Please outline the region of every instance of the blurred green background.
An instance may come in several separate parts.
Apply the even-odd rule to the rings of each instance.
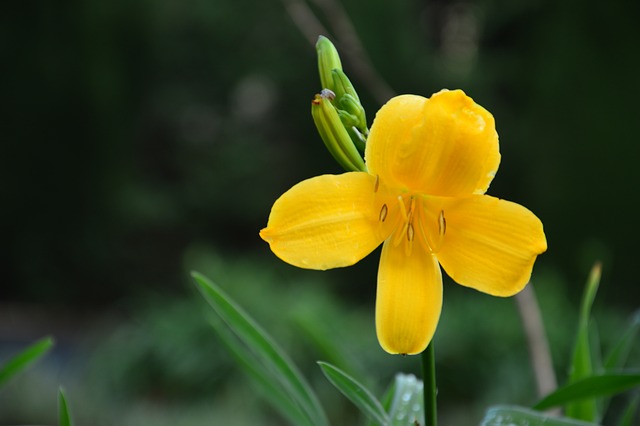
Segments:
[[[301,4],[317,15],[343,56],[345,69],[357,86],[371,122],[382,100],[353,70],[358,65],[330,8],[334,1],[180,0],[73,0],[65,2],[10,2],[0,7],[0,52],[2,59],[2,270],[0,290],[0,360],[43,334],[53,334],[59,344],[48,360],[0,390],[0,423],[54,423],[56,386],[62,383],[80,424],[280,424],[281,419],[262,404],[216,340],[190,284],[187,271],[197,268],[229,291],[289,347],[327,403],[336,425],[356,421],[350,406],[325,383],[313,361],[324,355],[309,325],[319,321],[346,353],[343,362],[381,393],[395,371],[418,372],[418,358],[388,357],[377,345],[372,325],[377,253],[350,269],[322,272],[302,271],[281,263],[258,237],[274,200],[297,181],[319,174],[340,172],[316,134],[309,112],[312,95],[320,90],[314,49],[300,30],[313,31],[299,15]],[[594,260],[604,261],[603,282],[596,307],[603,343],[608,344],[638,305],[640,289],[635,268],[638,252],[637,187],[640,182],[640,122],[637,105],[640,92],[640,2],[629,1],[594,2],[537,0],[511,1],[368,1],[341,1],[375,69],[395,93],[431,94],[443,88],[461,88],[496,117],[503,163],[488,193],[526,205],[543,220],[550,249],[537,262],[533,277],[550,337],[559,376],[563,379],[583,283]],[[452,424],[477,423],[487,403],[533,403],[536,393],[514,301],[494,299],[446,282],[443,316],[437,335],[442,416]]]

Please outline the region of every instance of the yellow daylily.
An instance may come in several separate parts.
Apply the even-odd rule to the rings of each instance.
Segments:
[[[442,303],[442,279],[440,266],[459,284],[496,296],[511,296],[523,289],[530,277],[534,261],[547,247],[542,223],[531,211],[515,203],[484,195],[498,168],[500,157],[497,133],[492,115],[459,90],[449,91],[444,90],[428,98],[412,95],[394,97],[377,113],[368,138],[365,154],[367,171],[314,177],[295,185],[274,203],[266,228],[259,233],[279,258],[298,267],[323,270],[353,265],[383,243],[379,269],[376,302],[376,330],[381,347],[389,353],[414,354],[422,352],[433,337],[440,315]]]

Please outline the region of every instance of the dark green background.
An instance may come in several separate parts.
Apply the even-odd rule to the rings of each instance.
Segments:
[[[63,2],[14,2],[1,6],[0,34],[2,58],[3,236],[2,300],[101,305],[150,288],[174,288],[183,278],[181,255],[194,242],[204,240],[228,253],[268,252],[256,233],[266,222],[271,204],[279,194],[301,179],[321,173],[338,172],[314,131],[308,105],[319,86],[313,51],[278,1],[96,1]],[[501,140],[502,165],[488,193],[524,204],[540,216],[545,226],[550,250],[538,262],[558,269],[570,283],[580,284],[593,260],[604,260],[607,299],[616,303],[635,305],[640,293],[635,271],[638,253],[637,186],[640,182],[638,96],[640,26],[638,2],[528,1],[517,2],[371,1],[365,7],[352,0],[344,3],[376,69],[396,92],[428,95],[443,88],[461,88],[495,115]],[[370,120],[380,105],[359,85]],[[450,46],[450,31],[471,46],[472,54]]]
[[[352,353],[354,362],[340,365],[358,377],[368,377],[378,396],[396,371],[418,371],[418,358],[389,357],[376,345],[373,324],[377,253],[351,268],[322,272],[299,270],[280,262],[258,237],[275,199],[299,180],[325,173],[340,173],[314,129],[309,104],[319,88],[314,47],[303,36],[280,1],[238,0],[75,0],[65,1],[4,2],[0,8],[1,187],[0,354],[3,359],[43,334],[52,333],[59,343],[42,368],[3,389],[0,420],[8,424],[52,424],[55,420],[55,393],[59,384],[68,385],[70,406],[84,424],[206,424],[198,415],[226,424],[281,424],[281,418],[259,404],[204,320],[189,280],[189,268],[198,267],[244,304],[295,356],[339,425],[359,419],[347,402],[325,382],[313,361],[328,358],[313,345],[314,334],[299,323],[321,327],[329,341]],[[488,193],[527,206],[543,220],[550,249],[537,262],[533,274],[559,380],[565,380],[579,302],[587,272],[596,260],[603,261],[604,275],[596,306],[603,344],[610,348],[640,299],[636,269],[640,234],[638,223],[640,54],[640,1],[450,1],[343,1],[373,65],[394,92],[428,96],[443,88],[461,88],[496,117],[503,161]],[[446,281],[443,313],[436,340],[442,418],[452,424],[476,424],[489,404],[501,403],[532,404],[536,397],[524,338],[513,301],[481,295]],[[381,103],[355,71],[353,57],[338,33],[329,32],[364,103],[370,123]],[[323,15],[322,23],[330,29],[337,20]],[[142,423],[139,407],[152,407]]]

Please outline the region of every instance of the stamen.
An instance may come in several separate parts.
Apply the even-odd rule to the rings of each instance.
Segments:
[[[415,206],[415,199],[412,195],[410,199],[411,201],[410,208],[407,217],[407,221],[412,223],[414,214]]]
[[[441,211],[438,218],[439,234],[440,238],[443,238],[446,232],[446,221],[443,210],[441,210]]]
[[[411,255],[413,247],[413,240],[415,232],[414,229],[412,222],[408,222],[405,226],[406,230],[407,240],[408,240],[405,244],[405,254],[407,257]]]
[[[388,212],[388,208],[386,204],[383,204],[379,214],[379,221],[384,222],[387,216]]]
[[[376,193],[378,191],[379,187],[379,175],[376,175],[376,178],[374,186],[374,193]]]
[[[393,242],[394,246],[397,246],[402,240],[407,231],[408,221],[408,216],[405,204],[402,196],[398,196],[397,199],[400,207],[400,211],[402,216],[403,222],[402,229],[396,235]]]
[[[404,222],[403,226],[402,224],[402,229],[398,232],[394,233],[394,238],[393,243],[394,247],[396,247],[403,241],[403,237],[407,234],[408,223]]]
[[[428,240],[430,246],[433,253],[436,253],[440,251],[444,238],[446,231],[446,221],[443,210],[441,210],[438,217],[438,235],[436,241]]]
[[[420,232],[420,237],[418,240],[428,252],[433,252],[432,248],[431,248],[429,239],[427,236],[427,232],[425,229],[425,223],[424,214],[425,213],[421,212],[418,223],[418,228]]]
[[[418,209],[417,214],[419,237],[418,239],[433,255],[439,252],[443,243],[446,230],[446,221],[443,210],[440,211],[436,219],[438,228],[437,233],[433,224],[434,215],[429,213],[427,207],[422,204],[418,204]]]
[[[408,220],[408,217],[405,205],[402,196],[398,196],[397,198],[399,203],[402,215],[405,222],[409,221]]]

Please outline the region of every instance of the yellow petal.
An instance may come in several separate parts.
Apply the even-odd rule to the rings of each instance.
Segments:
[[[367,140],[365,155],[366,164],[369,172],[373,175],[379,175],[382,181],[387,185],[399,188],[405,186],[406,177],[411,171],[404,169],[409,165],[407,157],[411,155],[410,149],[412,146],[414,129],[422,124],[424,118],[423,113],[424,105],[428,98],[414,95],[401,95],[391,99],[377,112]]]
[[[440,315],[442,304],[442,280],[440,268],[435,257],[429,253],[420,245],[416,243],[408,256],[404,241],[397,245],[392,242],[395,238],[391,237],[383,245],[378,276],[376,303],[376,328],[380,344],[385,351],[394,354],[417,354],[424,350],[433,337]]]
[[[332,268],[352,265],[374,250],[391,232],[390,225],[391,221],[380,222],[380,206],[376,204],[375,194],[376,178],[366,173],[352,172],[339,175],[324,175],[306,180],[294,186],[277,200],[272,208],[267,227],[260,232],[260,236],[269,243],[273,252],[284,261],[298,267],[323,270]]]
[[[498,137],[492,115],[459,90],[438,92],[428,99],[412,95],[404,95],[392,99],[377,113],[368,140],[365,156],[369,172],[374,175],[380,175],[381,181],[393,186],[431,195],[456,196],[485,193],[497,170],[500,160]]]
[[[510,296],[520,291],[529,280],[536,257],[546,251],[547,245],[542,223],[531,211],[518,204],[484,195],[454,200],[440,200],[446,223],[446,230],[441,249],[437,256],[444,270],[458,283],[495,296]]]

